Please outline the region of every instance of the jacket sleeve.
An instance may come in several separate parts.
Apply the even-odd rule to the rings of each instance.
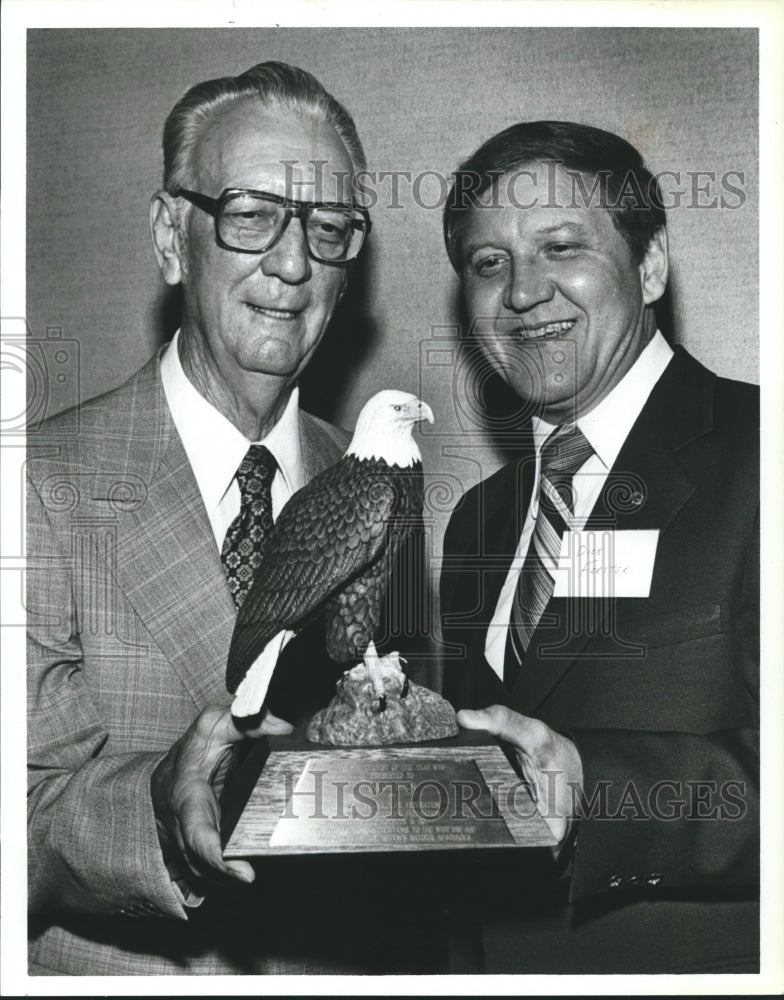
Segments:
[[[88,584],[73,578],[71,556],[56,533],[35,486],[28,483],[27,513],[28,537],[27,607],[28,611],[28,846],[30,911],[39,913],[67,909],[90,913],[185,916],[181,894],[172,881],[161,853],[150,792],[150,775],[164,754],[156,752],[113,753],[111,740],[87,678],[89,670],[82,653],[76,587]]]
[[[568,732],[580,751],[584,769],[584,817],[579,823],[575,845],[570,893],[573,900],[603,892],[644,892],[652,898],[663,892],[708,891],[735,892],[755,889],[759,881],[759,731],[755,721],[747,726],[701,734],[678,732],[647,732],[618,729],[578,729]],[[743,574],[740,613],[731,634],[734,656],[750,704],[759,705],[759,546],[757,521],[750,537]]]

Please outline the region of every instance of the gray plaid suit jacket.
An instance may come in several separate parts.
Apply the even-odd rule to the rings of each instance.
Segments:
[[[265,948],[265,918],[256,901],[255,932],[244,948],[225,919],[216,919],[211,903],[187,911],[162,860],[149,791],[150,776],[157,763],[205,705],[228,703],[223,671],[236,613],[201,497],[164,398],[158,356],[121,387],[51,420],[28,436],[28,656],[30,973],[44,974],[119,974],[293,972],[312,971]],[[308,479],[333,462],[345,451],[348,434],[303,413],[300,426],[303,461]]]

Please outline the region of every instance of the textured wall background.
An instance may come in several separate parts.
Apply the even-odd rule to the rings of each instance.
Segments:
[[[680,208],[669,213],[673,269],[667,321],[675,338],[721,374],[757,382],[758,305],[757,96],[757,31],[729,29],[335,29],[38,31],[28,33],[28,320],[36,337],[53,325],[80,344],[79,382],[51,383],[51,410],[116,385],[143,363],[176,326],[176,301],[160,279],[148,239],[148,198],[161,182],[160,134],[166,113],[187,88],[198,80],[240,71],[261,60],[279,58],[312,71],[354,114],[372,170],[449,172],[484,139],[517,120],[562,117],[617,131],[638,146],[653,170],[681,170],[686,204],[693,200],[687,171],[713,171],[719,180],[728,170],[744,173],[745,202],[737,209]],[[458,492],[497,467],[502,455],[491,429],[474,413],[472,383],[456,353],[453,334],[460,317],[454,277],[442,246],[440,212],[416,205],[410,184],[401,183],[398,209],[389,207],[391,181],[380,185],[370,250],[328,335],[304,391],[311,409],[349,427],[367,396],[387,384],[422,392],[435,410],[438,424],[424,440],[426,468],[441,485],[430,494],[436,567],[443,524]],[[422,185],[420,200],[435,201],[439,191],[435,182]]]

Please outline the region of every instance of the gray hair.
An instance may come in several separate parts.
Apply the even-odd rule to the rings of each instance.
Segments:
[[[165,123],[163,137],[164,171],[164,189],[172,195],[180,187],[189,187],[192,151],[206,123],[220,113],[242,101],[257,100],[270,107],[280,108],[302,115],[316,116],[333,127],[347,148],[355,174],[366,169],[365,154],[352,117],[342,104],[329,94],[312,74],[282,62],[269,61],[255,65],[237,77],[224,77],[195,84],[175,105]]]

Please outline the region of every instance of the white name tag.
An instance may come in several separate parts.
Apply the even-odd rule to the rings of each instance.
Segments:
[[[566,531],[563,537],[553,596],[575,598],[648,597],[649,593],[659,534],[658,530],[597,530]]]

